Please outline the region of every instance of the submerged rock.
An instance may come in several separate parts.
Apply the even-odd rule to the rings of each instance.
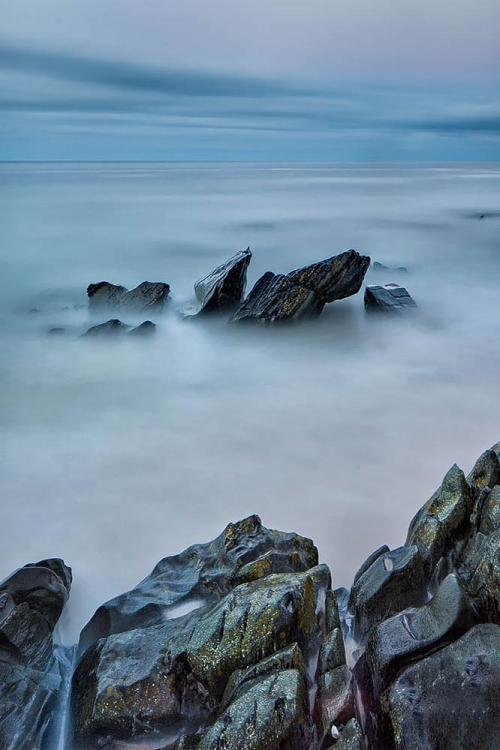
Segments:
[[[315,292],[326,304],[349,297],[359,292],[370,263],[370,257],[361,255],[354,249],[288,273],[287,278],[298,286],[307,288]]]
[[[127,335],[134,337],[148,337],[152,335],[156,332],[156,324],[151,321],[147,320],[142,323],[136,327],[132,328]]]
[[[252,255],[249,247],[245,250],[238,252],[227,261],[219,266],[204,278],[196,282],[195,289],[196,303],[183,314],[187,317],[210,313],[231,313],[238,307],[243,299],[246,286],[247,271]]]
[[[132,290],[128,290],[122,286],[103,281],[95,284],[90,284],[87,288],[87,294],[89,298],[89,310],[96,311],[112,308],[132,313],[153,312],[161,312],[170,291],[170,286],[162,282],[151,282],[145,281]]]
[[[405,288],[396,284],[391,283],[383,286],[373,285],[366,286],[364,300],[365,309],[369,312],[399,313],[411,309],[417,308],[416,303]]]
[[[118,319],[111,319],[103,323],[90,327],[81,337],[114,337],[122,334],[130,330],[131,326],[123,323]]]
[[[25,566],[17,571],[0,585],[0,747],[15,750],[45,750],[56,734],[57,717],[55,713],[63,677],[63,669],[59,660],[55,655],[52,634],[68,597],[71,584],[71,571],[60,559],[49,559]]]
[[[232,323],[250,322],[270,325],[297,322],[301,320],[319,315],[325,304],[324,300],[309,288],[297,285],[286,276],[267,272],[258,280],[246,299],[231,319]]]

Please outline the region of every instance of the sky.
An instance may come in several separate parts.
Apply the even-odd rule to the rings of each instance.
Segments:
[[[317,0],[57,0],[0,0],[0,160],[333,161],[500,160],[500,3],[496,0]]]

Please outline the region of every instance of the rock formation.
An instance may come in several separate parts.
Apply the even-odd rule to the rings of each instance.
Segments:
[[[237,253],[206,276],[195,283],[194,287],[196,300],[194,304],[182,314],[186,317],[190,317],[201,314],[218,313],[232,313],[241,303],[244,296],[246,285],[247,271],[252,255],[249,247],[245,250]]]
[[[87,288],[87,293],[89,300],[89,310],[98,312],[104,309],[112,309],[124,311],[131,313],[156,312],[161,312],[170,291],[170,286],[162,282],[151,282],[145,281],[132,290],[128,290],[124,287],[104,281],[94,284],[90,284]]]
[[[102,605],[82,632],[72,682],[72,735],[67,748],[129,750],[142,746],[157,750],[409,750],[498,750],[500,743],[500,443],[481,455],[468,477],[455,465],[446,475],[440,487],[412,520],[405,544],[395,550],[382,545],[361,565],[350,590],[332,590],[329,569],[320,563],[313,542],[296,534],[267,530],[256,515],[230,525],[213,542],[195,545],[177,555],[162,559],[147,578],[130,591]],[[63,730],[60,707],[68,704],[64,686],[68,684],[70,655],[53,648],[52,631],[67,598],[72,575],[60,560],[47,560],[21,569],[0,586],[0,673],[0,746],[14,750],[59,750]]]
[[[383,286],[371,285],[366,286],[364,299],[365,309],[369,312],[398,313],[403,312],[409,309],[415,309],[417,306],[413,299],[405,288],[396,284],[391,283]]]

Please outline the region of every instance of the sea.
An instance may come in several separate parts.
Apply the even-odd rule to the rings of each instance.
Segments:
[[[256,512],[266,526],[311,537],[332,572],[334,587],[348,586],[364,558],[381,545],[402,546],[411,517],[436,489],[454,461],[468,473],[477,457],[500,438],[500,164],[487,163],[434,164],[330,163],[4,163],[0,165],[0,531],[0,579],[26,563],[61,556],[73,570],[73,591],[57,637],[70,645],[100,603],[138,584],[161,558],[217,536],[226,525]],[[252,249],[248,288],[267,270],[283,273],[353,248],[388,268],[368,271],[366,284],[402,283],[419,306],[417,315],[375,316],[365,313],[362,293],[327,306],[319,319],[288,327],[237,326],[224,319],[183,320],[179,314],[192,300],[194,283],[240,249]],[[86,285],[105,280],[132,288],[144,280],[168,282],[172,296],[151,339],[90,340],[79,337],[93,323],[86,307]],[[52,327],[64,327],[62,335],[48,335]]]

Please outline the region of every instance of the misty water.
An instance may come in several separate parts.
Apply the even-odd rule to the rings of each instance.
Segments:
[[[99,603],[137,584],[162,557],[215,537],[227,523],[258,512],[265,525],[312,537],[332,571],[334,586],[348,585],[365,556],[385,542],[392,548],[403,544],[410,518],[438,485],[453,461],[468,471],[475,457],[500,438],[500,343],[500,166],[489,164],[382,165],[298,164],[4,164],[0,165],[1,339],[1,527],[0,578],[28,562],[59,555],[73,568],[74,587],[62,625],[63,642],[72,643]],[[271,329],[230,326],[224,321],[181,321],[174,312],[192,297],[193,283],[233,253],[251,245],[250,286],[266,270],[283,272],[352,248],[390,267],[405,265],[409,273],[368,274],[367,283],[404,283],[420,307],[420,314],[395,320],[365,315],[362,294],[328,306],[320,319],[292,328]],[[102,279],[132,287],[144,280],[169,282],[172,299],[152,340],[90,341],[77,338],[90,324],[85,304],[87,285]],[[65,336],[46,335],[53,326],[64,326]]]

